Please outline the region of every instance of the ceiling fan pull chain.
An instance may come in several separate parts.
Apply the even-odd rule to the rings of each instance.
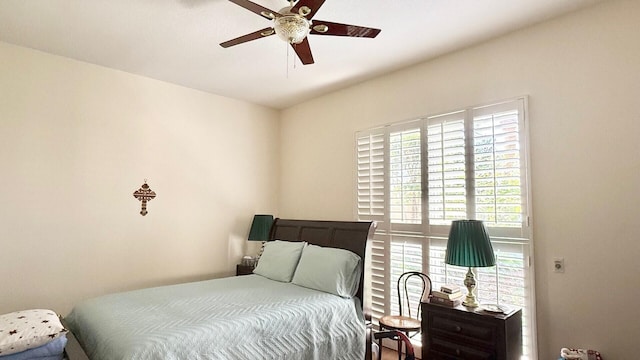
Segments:
[[[297,63],[296,59],[297,61],[297,56],[294,56],[293,59],[294,61],[293,68],[295,71]],[[296,45],[298,44],[293,44],[294,47],[298,46]]]

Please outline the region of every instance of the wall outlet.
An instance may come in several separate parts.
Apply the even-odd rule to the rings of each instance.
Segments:
[[[556,273],[564,273],[565,269],[564,260],[564,258],[554,258],[553,263],[553,271]]]

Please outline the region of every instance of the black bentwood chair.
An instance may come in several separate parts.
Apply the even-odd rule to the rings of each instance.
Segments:
[[[406,334],[406,337],[410,338],[421,332],[421,321],[420,317],[421,311],[421,302],[426,302],[431,294],[432,286],[431,279],[425,274],[413,271],[409,271],[402,274],[398,279],[397,286],[399,306],[399,315],[386,315],[379,319],[380,332],[384,332],[385,329],[398,331]],[[401,360],[403,339],[399,337],[394,337],[398,345],[398,359]],[[378,345],[382,348],[382,337]],[[409,355],[409,347],[406,346],[407,355]],[[378,360],[382,359],[380,350]],[[419,298],[415,297],[416,294],[420,294]],[[414,296],[410,296],[410,289]]]

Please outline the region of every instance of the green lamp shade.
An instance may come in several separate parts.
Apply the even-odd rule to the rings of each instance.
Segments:
[[[273,222],[273,215],[254,215],[252,224],[248,238],[248,240],[253,241],[267,241],[269,237],[269,233],[271,226]]]
[[[457,220],[452,222],[448,240],[445,258],[445,263],[452,265],[468,267],[489,267],[495,265],[495,255],[489,237],[482,221],[476,220]]]

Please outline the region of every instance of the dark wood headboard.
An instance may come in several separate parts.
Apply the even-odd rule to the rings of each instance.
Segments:
[[[271,228],[269,238],[271,240],[303,241],[320,246],[345,249],[353,252],[362,258],[363,269],[360,281],[360,285],[356,296],[362,301],[365,314],[368,314],[367,307],[369,298],[364,295],[371,296],[365,293],[364,288],[366,253],[368,240],[372,237],[375,230],[375,223],[369,222],[327,221],[282,219],[277,218],[274,222]]]

